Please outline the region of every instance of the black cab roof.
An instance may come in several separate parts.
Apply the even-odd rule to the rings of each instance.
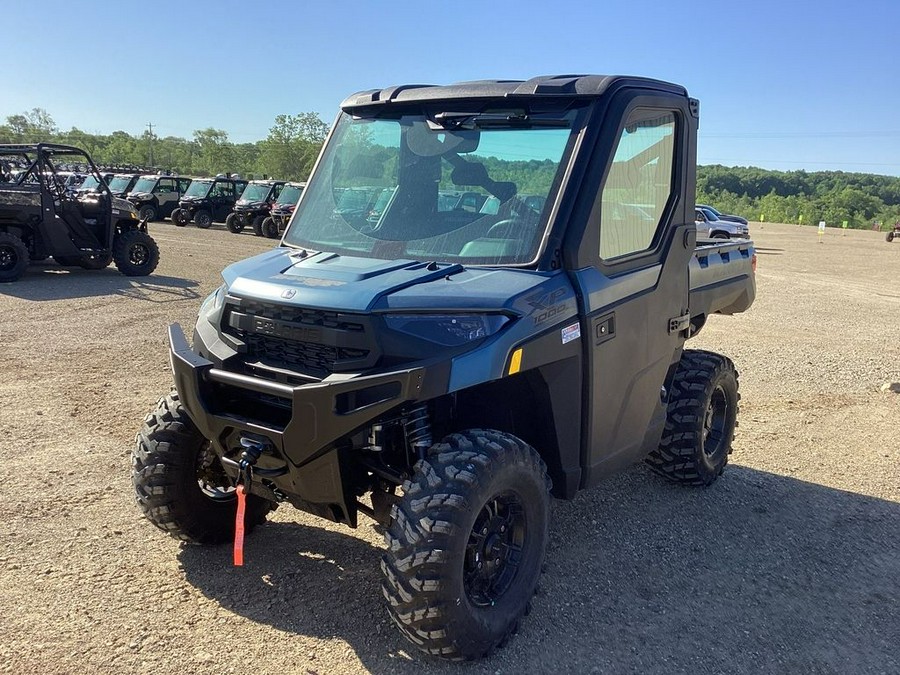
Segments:
[[[539,76],[526,80],[486,80],[456,83],[448,85],[407,84],[358,92],[346,98],[340,106],[345,111],[358,111],[369,107],[408,103],[412,104],[443,100],[512,99],[533,98],[589,98],[598,97],[614,89],[628,86],[655,89],[687,97],[686,88],[675,84],[647,78],[615,75],[585,75],[572,75]]]

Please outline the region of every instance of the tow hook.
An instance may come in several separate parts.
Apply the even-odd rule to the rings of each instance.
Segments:
[[[258,440],[241,436],[240,443],[243,449],[238,465],[239,473],[236,484],[237,506],[235,517],[235,522],[233,556],[233,562],[235,566],[243,566],[243,549],[245,529],[246,496],[249,492],[252,479],[253,468],[265,449],[266,444]]]

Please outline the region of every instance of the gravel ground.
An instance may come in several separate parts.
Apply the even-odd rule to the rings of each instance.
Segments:
[[[224,265],[270,247],[269,240],[158,223],[151,228],[163,251],[157,274],[145,280],[127,279],[113,269],[97,272],[64,270],[53,263],[34,265],[20,282],[0,287],[0,334],[4,348],[0,379],[0,591],[7,608],[0,615],[0,672],[203,673],[378,673],[661,672],[899,672],[900,664],[900,396],[881,387],[900,380],[900,243],[887,244],[878,233],[829,231],[820,243],[814,228],[764,224],[751,227],[759,248],[758,299],[748,314],[713,318],[693,344],[732,356],[741,372],[743,404],[732,464],[712,489],[692,490],[669,485],[638,466],[569,502],[555,502],[547,569],[534,610],[510,645],[486,661],[466,666],[445,665],[419,657],[395,631],[381,604],[378,563],[382,541],[367,521],[354,531],[282,507],[267,526],[248,537],[245,568],[232,568],[229,547],[205,549],[180,545],[142,519],[133,503],[129,472],[131,444],[141,419],[170,384],[164,326],[173,321],[192,326],[200,300],[217,286]]]

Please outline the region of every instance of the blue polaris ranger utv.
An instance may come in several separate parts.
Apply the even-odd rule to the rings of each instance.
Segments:
[[[728,357],[682,348],[712,315],[744,312],[755,299],[755,253],[750,240],[697,241],[694,208],[698,103],[680,86],[642,78],[587,75],[427,86],[412,85],[365,91],[347,98],[279,247],[226,268],[223,285],[201,304],[191,346],[177,324],[169,330],[175,389],[141,427],[134,453],[133,480],[139,506],[154,525],[183,540],[210,545],[234,539],[238,556],[244,530],[260,524],[281,502],[354,528],[361,513],[384,526],[383,587],[389,613],[405,636],[426,653],[454,660],[483,657],[511,635],[531,604],[548,542],[550,496],[568,500],[616,470],[642,459],[666,478],[689,485],[708,486],[722,473],[731,450],[739,400],[737,371]],[[342,208],[349,190],[378,196],[380,209]],[[448,193],[476,193],[483,200],[441,200]]]

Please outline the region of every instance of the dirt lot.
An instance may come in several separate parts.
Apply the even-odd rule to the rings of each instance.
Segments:
[[[192,326],[200,300],[217,286],[224,265],[272,246],[268,239],[159,224],[151,227],[163,250],[156,276],[132,281],[115,272],[66,271],[50,262],[34,266],[19,283],[0,287],[0,572],[0,672],[328,673],[709,672],[900,672],[900,395],[880,388],[900,381],[900,243],[887,244],[878,233],[829,231],[820,244],[815,229],[765,224],[751,227],[759,248],[758,300],[744,317],[714,317],[693,344],[731,355],[741,372],[743,407],[732,463],[722,480],[706,491],[674,488],[638,466],[569,503],[555,502],[547,569],[534,611],[510,645],[485,662],[459,667],[426,661],[411,650],[394,629],[381,603],[378,563],[382,542],[368,522],[355,531],[328,525],[283,506],[268,525],[247,538],[247,567],[230,567],[230,549],[184,547],[143,521],[132,501],[129,471],[132,439],[144,415],[170,386],[165,328],[173,320]]]

